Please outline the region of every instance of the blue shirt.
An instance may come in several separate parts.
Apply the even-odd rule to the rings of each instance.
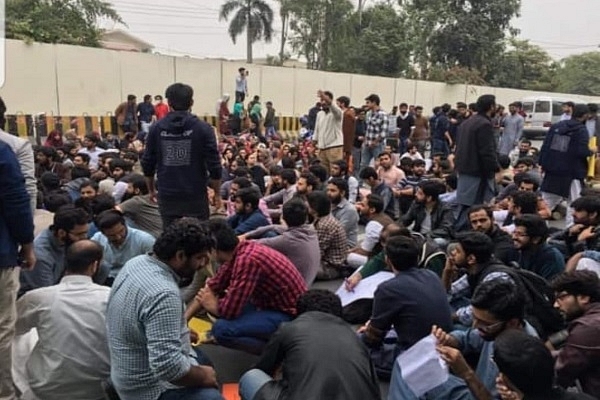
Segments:
[[[143,102],[138,104],[137,108],[137,112],[139,116],[139,120],[142,122],[151,122],[152,120],[152,116],[155,115],[155,109],[153,104],[151,103],[150,103]]]
[[[165,390],[176,388],[170,382],[180,379],[188,372],[192,365],[197,365],[190,343],[189,332],[184,316],[184,305],[178,286],[180,279],[169,266],[149,255],[141,255],[128,261],[114,282],[108,302],[106,318],[109,348],[111,356],[111,379],[119,395],[122,400],[157,400]]]
[[[152,235],[140,230],[132,228],[127,228],[128,232],[124,243],[118,248],[111,244],[106,236],[102,232],[98,232],[90,239],[97,242],[103,247],[104,253],[103,261],[109,264],[110,268],[109,276],[113,278],[117,276],[124,264],[129,260],[137,256],[148,253],[152,251],[155,239]]]
[[[237,235],[241,235],[261,227],[269,225],[269,221],[265,217],[260,209],[256,209],[255,211],[250,214],[241,214],[237,213],[233,215],[227,219],[228,224],[232,227]]]

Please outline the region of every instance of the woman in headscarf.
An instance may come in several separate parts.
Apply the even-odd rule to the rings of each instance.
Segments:
[[[45,147],[51,147],[58,148],[63,146],[64,145],[62,135],[59,130],[52,130],[48,135],[46,140],[44,144]]]
[[[217,112],[219,127],[219,131],[221,135],[230,135],[230,127],[229,122],[230,116],[230,112],[228,108],[228,102],[230,97],[229,94],[224,94],[218,103],[217,108]]]

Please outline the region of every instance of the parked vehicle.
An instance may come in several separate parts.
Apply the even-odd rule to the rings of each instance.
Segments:
[[[560,121],[563,112],[562,107],[563,103],[570,101],[577,104],[587,104],[587,101],[574,97],[567,98],[563,97],[545,96],[531,96],[522,99],[523,111],[526,113],[523,136],[529,138],[533,138],[545,135],[549,131],[550,126]]]

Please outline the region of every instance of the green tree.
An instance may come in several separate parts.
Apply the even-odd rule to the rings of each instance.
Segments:
[[[405,18],[399,14],[393,5],[381,3],[364,10],[355,12],[345,23],[344,37],[337,41],[332,52],[332,62],[330,69],[336,71],[382,76],[397,77],[406,73],[409,68],[411,45],[405,27]]]
[[[290,2],[289,27],[291,32],[290,43],[292,49],[297,55],[306,57],[308,68],[324,70],[329,69],[331,62],[331,51],[336,46],[336,42],[342,38],[345,21],[351,13],[353,8],[352,3],[348,0],[304,0],[300,2]]]
[[[280,49],[277,62],[282,63],[279,65],[283,65],[283,63],[286,59],[286,53],[285,48],[287,41],[289,28],[289,24],[290,10],[292,4],[292,0],[277,0],[279,4],[280,11],[279,12],[280,17],[282,26],[281,30],[280,45]],[[289,60],[289,55],[287,57]]]
[[[554,77],[555,71],[554,62],[547,52],[540,47],[532,44],[527,40],[520,40],[513,38],[509,40],[509,46],[507,50],[498,60],[499,61],[490,67],[490,72],[488,75],[490,84],[497,86],[528,90],[551,91],[555,89]]]
[[[95,47],[99,47],[99,42],[102,30],[98,28],[97,21],[101,18],[123,23],[121,18],[110,3],[99,0],[9,0],[6,4],[6,38],[49,43],[59,43]]]
[[[592,96],[600,96],[600,52],[595,51],[570,56],[562,60],[556,77],[557,81],[557,90],[561,92],[578,94]]]
[[[236,43],[237,37],[245,31],[247,38],[247,62],[252,64],[253,60],[252,48],[254,43],[264,39],[267,43],[271,42],[273,34],[273,11],[269,5],[263,0],[228,0],[221,8],[219,18],[221,20],[228,20],[231,15],[234,14],[230,22],[228,31],[233,43]]]
[[[461,0],[399,0],[409,23],[408,30],[414,46],[413,57],[416,68],[421,78],[428,79],[429,72],[434,67],[450,70],[455,67],[460,67],[475,71],[483,77],[487,76],[491,66],[503,52],[505,37],[517,33],[510,25],[512,19],[519,14],[521,0],[491,0],[483,1]]]

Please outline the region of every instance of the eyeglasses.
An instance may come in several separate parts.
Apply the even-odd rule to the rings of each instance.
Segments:
[[[557,295],[556,295],[555,299],[556,301],[560,301],[564,299],[569,296],[571,296],[571,294],[566,292],[564,292]]]
[[[479,320],[478,319],[474,317],[473,322],[473,327],[477,329],[481,332],[488,334],[492,332],[505,323],[506,322],[502,321],[495,323],[491,324],[487,324],[483,321]]]

